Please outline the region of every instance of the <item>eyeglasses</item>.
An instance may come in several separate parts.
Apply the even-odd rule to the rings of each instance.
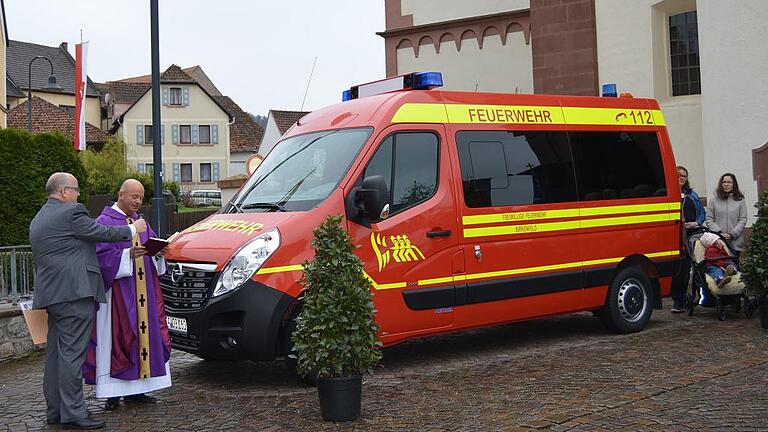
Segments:
[[[80,188],[77,186],[65,186],[64,189],[71,189],[79,193],[80,192]]]

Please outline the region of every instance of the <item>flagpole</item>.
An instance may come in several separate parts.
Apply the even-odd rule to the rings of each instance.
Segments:
[[[161,139],[160,93],[159,50],[159,31],[158,0],[150,0],[151,24],[151,75],[152,85],[151,89],[152,97],[152,127],[153,149],[153,177],[154,181],[153,208],[153,223],[159,237],[164,238],[166,234],[162,211],[163,207],[162,182],[161,172],[162,166]]]

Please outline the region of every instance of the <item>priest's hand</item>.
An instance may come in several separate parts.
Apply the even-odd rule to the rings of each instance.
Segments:
[[[156,256],[163,257],[165,256],[168,250],[168,246],[167,246],[157,252]]]
[[[138,219],[133,222],[134,227],[136,228],[136,232],[138,233],[142,233],[146,231],[147,231],[147,224],[145,220],[143,219]]]
[[[145,247],[143,246],[134,246],[130,248],[130,255],[132,259],[146,255],[147,252]]]

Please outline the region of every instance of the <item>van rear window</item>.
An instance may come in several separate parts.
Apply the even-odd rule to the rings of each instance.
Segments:
[[[470,208],[553,203],[576,201],[576,187],[574,179],[574,170],[566,133],[530,131],[521,132],[505,131],[460,131],[456,136],[461,168],[465,204]]]
[[[667,192],[662,161],[657,134],[653,132],[573,132],[569,134],[574,157],[579,188],[579,198],[586,201],[614,199],[621,199],[666,196]]]

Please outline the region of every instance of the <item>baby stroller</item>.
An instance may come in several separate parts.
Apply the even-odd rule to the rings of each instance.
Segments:
[[[757,299],[748,293],[742,280],[740,271],[733,275],[728,283],[719,288],[715,281],[706,271],[707,263],[717,259],[705,260],[705,248],[700,239],[703,234],[710,232],[718,236],[725,245],[728,253],[728,257],[733,257],[732,248],[729,242],[719,233],[702,228],[689,234],[686,244],[687,258],[690,262],[690,273],[688,283],[688,293],[685,299],[685,306],[689,316],[693,315],[696,306],[714,307],[718,318],[721,322],[727,318],[727,306],[731,306],[735,312],[741,311],[742,305],[746,318],[752,318],[757,308]],[[705,305],[698,305],[702,294],[709,299]]]

